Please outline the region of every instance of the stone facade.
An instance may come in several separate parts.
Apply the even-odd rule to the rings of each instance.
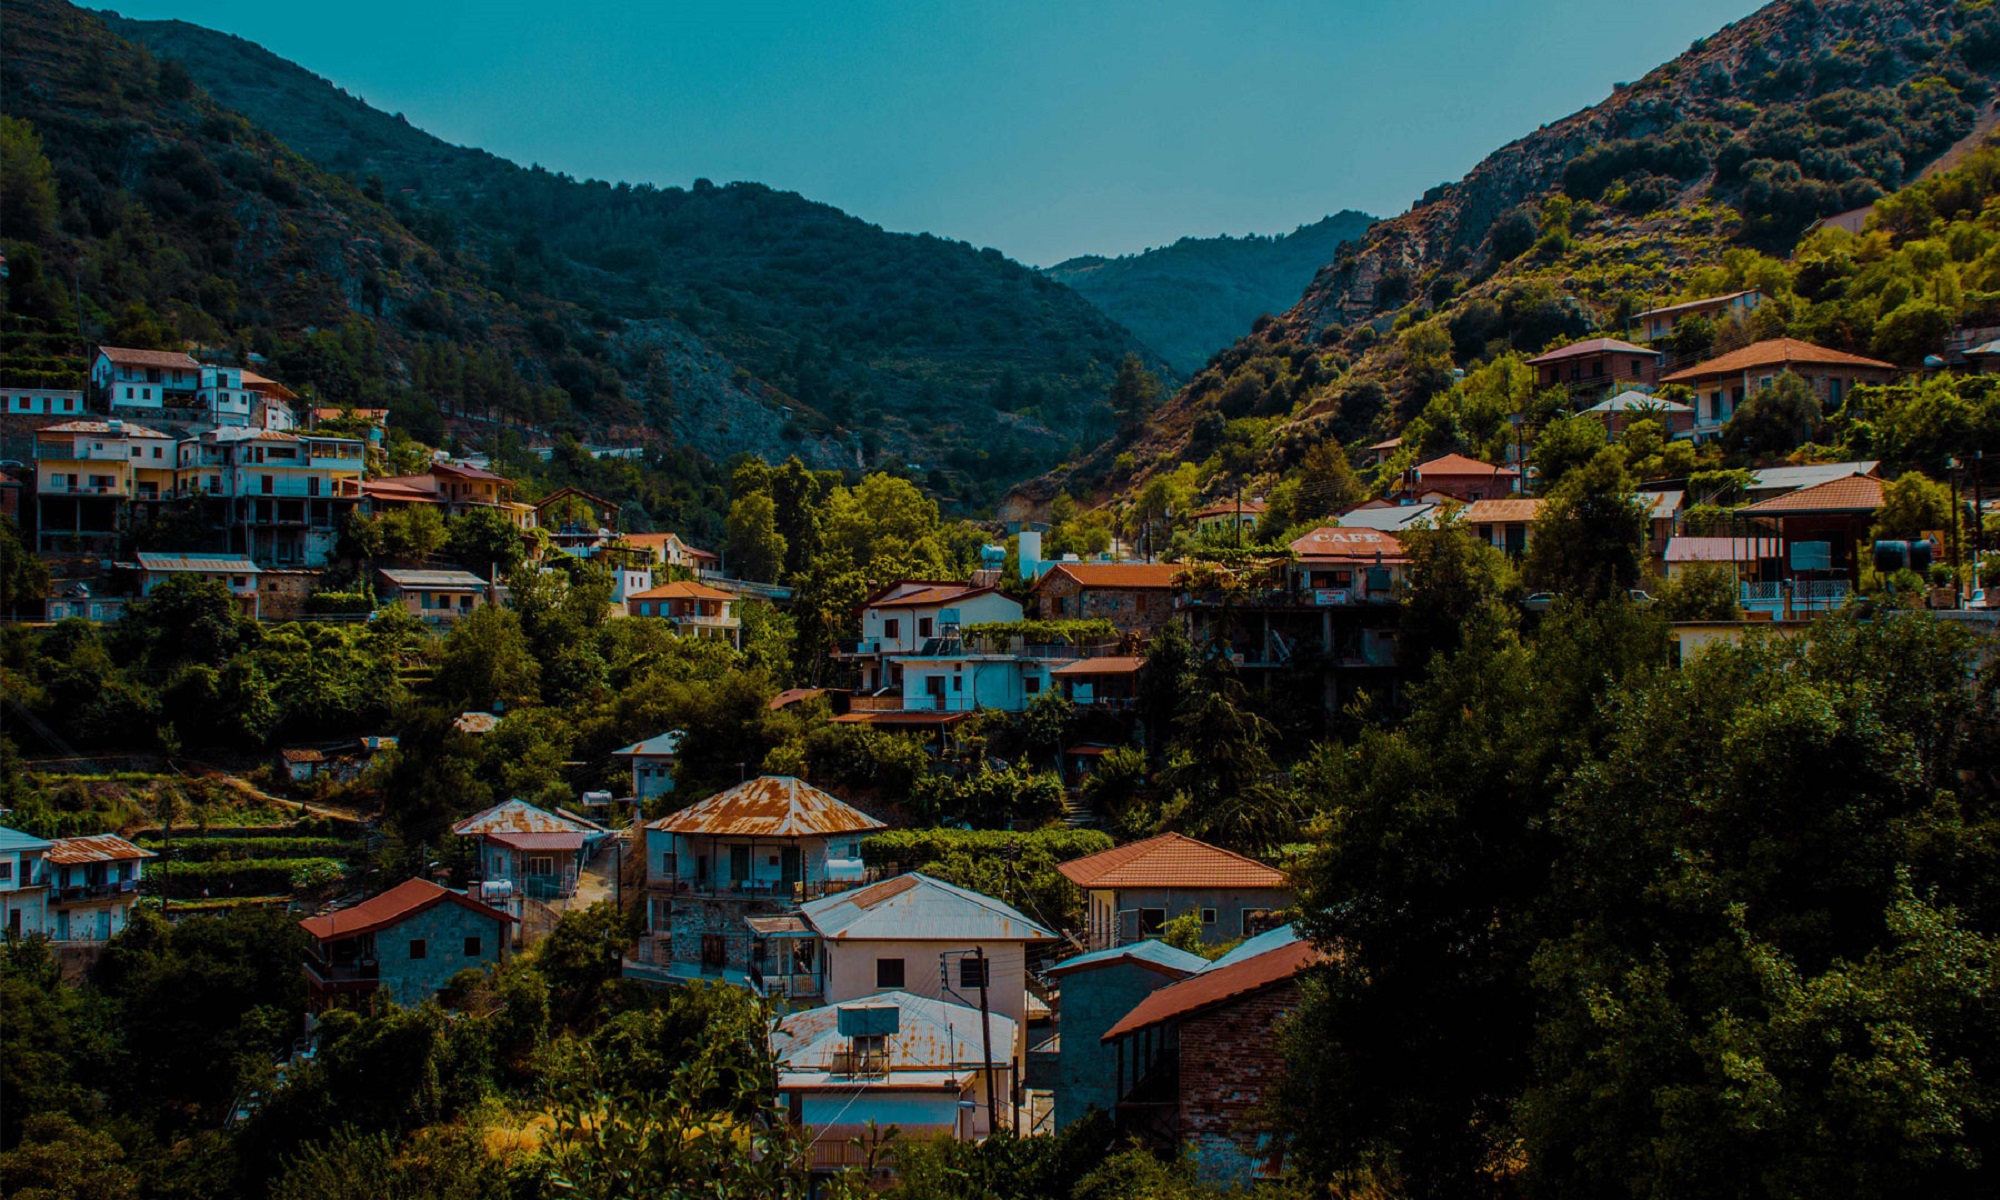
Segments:
[[[1170,588],[1112,588],[1087,586],[1062,573],[1054,573],[1037,588],[1038,617],[1047,620],[1103,619],[1111,622],[1122,633],[1135,633],[1148,638],[1161,631],[1172,618],[1174,611],[1174,591]]]
[[[402,1005],[414,1006],[434,996],[459,972],[469,968],[485,968],[505,959],[506,923],[472,911],[459,904],[446,901],[412,915],[373,935],[380,968],[378,992]],[[414,945],[422,943],[420,958]]]
[[[1260,1130],[1260,1110],[1284,1069],[1277,1031],[1280,1018],[1299,1008],[1302,991],[1295,979],[1286,982],[1192,1016],[1181,1023],[1178,1032],[1180,1096],[1179,1132],[1182,1143],[1192,1152],[1202,1179],[1222,1183],[1244,1182],[1276,1171],[1265,1147],[1269,1137]]]
[[[1120,961],[1081,971],[1064,979],[1061,988],[1061,1040],[1057,1056],[1054,1105],[1054,1121],[1059,1130],[1084,1117],[1092,1109],[1112,1111],[1117,1104],[1118,1051],[1100,1038],[1150,993],[1177,981],[1178,976],[1131,961]]]

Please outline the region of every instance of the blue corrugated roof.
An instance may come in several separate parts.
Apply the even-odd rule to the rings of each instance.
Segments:
[[[1141,960],[1185,974],[1190,974],[1206,969],[1208,961],[1200,956],[1168,945],[1157,939],[1148,939],[1065,959],[1049,968],[1046,974],[1058,976],[1120,961]]]
[[[1246,940],[1227,954],[1204,966],[1202,970],[1216,970],[1282,947],[1301,939],[1292,924],[1288,923]]]
[[[671,730],[640,741],[612,752],[613,756],[669,756],[677,754],[680,743],[685,736],[685,730]]]
[[[53,843],[10,828],[0,827],[0,852],[10,852],[44,850],[50,849]]]

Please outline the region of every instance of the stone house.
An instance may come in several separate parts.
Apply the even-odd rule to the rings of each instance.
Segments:
[[[1205,942],[1220,943],[1264,932],[1292,902],[1292,893],[1282,872],[1266,864],[1176,833],[1167,833],[1058,864],[1058,871],[1086,894],[1085,937],[1091,950],[1100,950],[1157,937],[1167,921],[1190,912],[1198,913]]]
[[[1038,617],[1045,620],[1108,620],[1120,633],[1149,638],[1160,631],[1174,616],[1177,587],[1174,579],[1182,568],[1172,563],[1058,563],[1037,581],[1030,595]]]
[[[1117,1105],[1115,1048],[1102,1041],[1103,1035],[1155,991],[1199,973],[1210,964],[1207,960],[1152,939],[1079,955],[1055,964],[1043,973],[1059,986],[1060,1037],[1058,1041],[1053,1120],[1060,1130],[1095,1109],[1111,1112]]]
[[[417,1005],[437,994],[460,971],[491,966],[506,960],[510,915],[426,880],[413,878],[356,906],[299,921],[309,938],[304,968],[310,1006],[318,1011],[345,1003],[369,1004],[376,995],[402,1005]]]

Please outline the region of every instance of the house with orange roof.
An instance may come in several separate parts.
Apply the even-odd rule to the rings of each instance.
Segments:
[[[1253,533],[1269,506],[1262,498],[1245,498],[1241,496],[1209,504],[1195,511],[1190,517],[1199,536],[1247,538]]]
[[[1058,871],[1085,894],[1085,938],[1090,949],[1098,950],[1159,936],[1167,921],[1191,912],[1198,914],[1204,939],[1217,944],[1253,935],[1278,923],[1278,914],[1291,905],[1293,894],[1282,872],[1257,860],[1175,833],[1167,833],[1059,864]]]
[[[1113,1122],[1121,1138],[1133,1138],[1159,1152],[1190,1157],[1202,1182],[1240,1187],[1280,1172],[1283,1165],[1270,1148],[1264,1122],[1267,1099],[1285,1072],[1279,1026],[1303,1004],[1302,977],[1325,957],[1287,925],[1253,939],[1195,973],[1150,992],[1098,1039],[1114,1051]]]
[[[460,893],[423,879],[411,879],[357,905],[299,921],[308,938],[303,970],[310,1007],[316,1012],[347,1005],[372,1006],[378,998],[413,1007],[437,995],[461,970],[490,968],[506,961],[512,916]]]
[[[1680,321],[1693,317],[1699,317],[1718,322],[1741,320],[1757,309],[1766,298],[1759,289],[1749,289],[1650,309],[1635,314],[1631,319],[1637,337],[1642,341],[1655,342],[1671,336]]]
[[[1533,525],[1538,518],[1544,503],[1541,498],[1511,497],[1478,500],[1464,508],[1458,518],[1461,524],[1471,529],[1479,539],[1503,551],[1511,558],[1522,558],[1528,545]]]
[[[642,552],[655,566],[670,566],[694,569],[714,569],[720,566],[720,555],[694,547],[684,542],[675,532],[656,532],[652,533],[626,533],[619,540]]]
[[[1572,395],[1594,394],[1613,388],[1650,388],[1656,381],[1662,354],[1616,338],[1598,337],[1577,342],[1545,352],[1527,361],[1527,365],[1536,369],[1538,387],[1566,386]]]
[[[1860,566],[1869,542],[1869,534],[1884,499],[1884,482],[1875,475],[1851,474],[1788,492],[1735,510],[1737,521],[1775,533],[1782,547],[1779,580],[1742,584],[1741,602],[1746,609],[1789,616],[1793,612],[1824,610],[1839,606],[1859,585]]]
[[[899,694],[905,692],[905,662],[921,657],[935,666],[940,653],[963,649],[961,631],[970,625],[1011,623],[1023,619],[1022,605],[993,587],[948,580],[902,579],[880,588],[863,600],[859,608],[861,637],[837,644],[833,657],[842,667],[857,693],[865,695]],[[920,683],[917,694],[928,695],[932,684]],[[932,705],[933,710],[950,710],[948,705]]]
[[[1121,633],[1148,639],[1172,620],[1181,566],[1171,563],[1083,563],[1059,562],[1037,580],[1029,596],[1042,620],[1107,620]]]
[[[1893,364],[1788,338],[1765,340],[1666,375],[1660,383],[1690,387],[1697,395],[1695,430],[1697,437],[1716,434],[1747,398],[1775,384],[1778,377],[1789,372],[1805,380],[1828,411],[1838,408],[1855,385],[1889,383],[1898,371]]]
[[[1513,467],[1493,465],[1458,453],[1450,453],[1424,462],[1410,469],[1399,490],[1418,497],[1434,493],[1466,502],[1487,498],[1500,498],[1516,493],[1519,485],[1519,471]]]
[[[684,637],[724,639],[740,648],[741,621],[734,611],[737,598],[734,594],[692,581],[675,581],[627,594],[624,601],[628,615],[636,617],[657,617],[670,621],[676,633]]]

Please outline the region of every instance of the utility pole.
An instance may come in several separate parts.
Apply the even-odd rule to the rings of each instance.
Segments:
[[[982,1039],[989,1118],[989,1137],[994,1132],[993,1126],[997,1119],[997,1110],[988,997],[989,969],[982,945],[973,951],[973,960],[979,963],[980,976],[979,983],[980,1009],[982,1025]],[[1014,1124],[1018,1125],[1018,1111],[1016,1111]]]

